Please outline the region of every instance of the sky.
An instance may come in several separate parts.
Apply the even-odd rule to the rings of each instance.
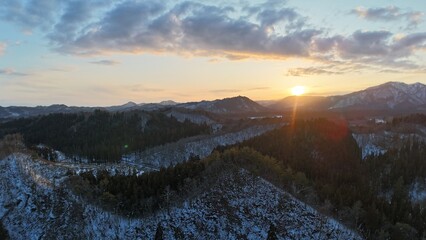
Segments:
[[[340,95],[390,81],[401,81],[407,83],[420,82],[426,84],[426,5],[423,0],[398,1],[334,0],[309,1],[301,0],[277,1],[239,0],[231,1],[129,0],[1,0],[0,5],[0,106],[22,105],[29,106],[59,104],[78,106],[103,106],[118,105],[128,102],[145,103],[172,100],[179,102],[210,100],[241,95],[257,100],[281,99],[291,94],[291,88],[298,85],[306,87],[307,95]]]

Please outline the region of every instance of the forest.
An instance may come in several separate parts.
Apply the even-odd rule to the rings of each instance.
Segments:
[[[260,176],[289,192],[323,212],[331,215],[362,233],[365,237],[375,239],[419,239],[425,235],[426,214],[425,203],[413,202],[409,195],[410,186],[418,180],[426,178],[426,163],[424,159],[426,152],[426,144],[420,141],[408,141],[402,148],[392,150],[382,155],[369,157],[361,161],[360,150],[344,122],[316,119],[318,120],[299,121],[292,125],[275,130],[237,145],[217,148],[209,157],[198,161],[196,156],[187,162],[139,176],[110,176],[104,172],[99,174],[87,173],[73,178],[72,184],[77,192],[96,202],[110,211],[117,211],[130,216],[136,216],[157,210],[179,202],[207,189],[211,182],[225,171],[234,171],[243,168],[255,175]]]
[[[10,134],[19,133],[23,135],[26,145],[34,149],[39,148],[41,155],[54,161],[55,157],[51,150],[46,153],[46,149],[52,148],[60,151],[77,160],[84,158],[91,162],[115,162],[120,160],[123,154],[145,150],[147,148],[179,140],[179,139],[196,135],[210,133],[210,127],[205,124],[198,125],[188,121],[180,122],[173,117],[169,117],[161,112],[147,112],[137,111],[112,113],[104,111],[97,110],[92,113],[66,114],[53,114],[31,118],[14,120],[0,124],[0,137]],[[41,148],[36,146],[40,144],[46,145],[49,148]]]
[[[3,225],[1,221],[0,222],[0,239],[6,240],[10,238],[9,237],[7,231],[5,230]]]
[[[343,123],[319,119],[301,122],[297,122],[293,125],[279,129],[249,140],[239,145],[251,148],[277,160],[280,166],[289,168],[306,176],[303,186],[297,188],[303,190],[301,194],[297,194],[300,190],[295,191],[297,196],[309,203],[326,209],[328,204],[329,212],[348,224],[361,231],[364,236],[375,239],[419,239],[426,235],[426,214],[425,203],[412,202],[409,195],[409,190],[415,181],[426,178],[426,162],[424,158],[426,154],[426,144],[419,140],[407,141],[402,148],[389,151],[383,155],[375,156],[370,156],[365,160],[361,160],[360,152],[349,130]],[[418,117],[411,117],[400,121],[417,121]]]
[[[322,212],[333,216],[359,232],[368,239],[423,239],[426,233],[426,203],[413,200],[410,194],[412,186],[426,178],[426,143],[412,138],[397,149],[392,149],[381,155],[371,155],[362,161],[361,152],[345,122],[322,119],[314,120],[296,121],[292,124],[232,146],[219,147],[208,157],[200,160],[197,156],[192,156],[188,161],[139,176],[135,174],[128,176],[110,175],[106,172],[89,172],[71,176],[68,183],[76,194],[106,210],[130,217],[136,217],[179,204],[209,189],[212,183],[225,173],[231,173],[242,168],[271,182],[276,186],[284,189]],[[80,131],[87,134],[92,126],[97,136],[88,138],[85,143],[92,144],[100,151],[106,149],[96,144],[95,139],[104,139],[103,145],[122,146],[123,142],[128,143],[131,151],[152,145],[137,145],[131,141],[132,136],[141,141],[138,137],[151,134],[161,136],[158,130],[169,125],[183,127],[180,133],[175,132],[176,136],[209,132],[208,126],[196,125],[186,122],[182,123],[159,113],[153,113],[142,131],[140,127],[141,112],[131,114],[96,112],[92,114],[75,114],[73,118],[65,117],[61,114],[9,122],[0,126],[2,134],[20,132],[24,135],[37,131],[40,126],[53,130],[66,129],[64,135],[74,137],[73,140],[63,140],[64,136],[56,137],[47,130],[45,134],[58,141],[55,146],[53,141],[48,143],[58,148],[69,141],[77,141]],[[404,122],[419,124],[423,124],[422,116],[414,116],[406,118],[399,118],[390,124],[398,125]],[[102,129],[117,137],[122,137],[121,141],[109,140],[103,137]],[[74,151],[83,151],[82,145],[72,145]],[[36,144],[39,140],[28,138],[26,144]],[[12,142],[21,139],[20,135],[9,136]],[[164,141],[159,136],[152,144]],[[39,139],[48,139],[43,134],[37,135]],[[119,128],[130,136],[120,135]],[[56,124],[62,118],[62,124]],[[109,121],[105,126],[102,121]],[[119,124],[127,126],[129,130]],[[139,135],[134,134],[135,129]]]

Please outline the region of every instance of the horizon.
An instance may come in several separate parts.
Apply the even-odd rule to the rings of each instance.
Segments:
[[[140,102],[128,101],[123,103],[119,103],[114,105],[70,105],[63,103],[52,103],[48,105],[14,105],[4,106],[0,105],[0,106],[5,108],[10,107],[46,107],[58,105],[64,105],[68,107],[87,107],[92,108],[101,107],[99,108],[107,107],[122,106],[130,103],[138,105],[157,104],[170,101],[174,102],[176,104],[181,104],[194,102],[211,101],[222,100],[231,98],[246,97],[255,102],[260,103],[260,102],[277,101],[292,97],[331,97],[342,96],[353,93],[365,90],[369,88],[375,87],[390,83],[400,83],[409,85],[418,84],[426,85],[426,84],[419,82],[412,83],[410,84],[403,82],[390,81],[381,84],[367,87],[367,88],[355,90],[354,91],[338,95],[312,95],[308,93],[304,93],[300,95],[291,94],[282,98],[274,99],[253,99],[247,96],[242,95],[226,96],[222,98],[208,99],[201,99],[184,102],[179,102],[172,99],[167,99],[161,100],[157,102]]]
[[[285,1],[174,1],[161,2],[124,0],[120,2],[106,1],[39,2],[35,0],[1,1],[0,9],[0,106],[46,106],[54,104],[100,107],[120,105],[127,102],[150,103],[172,100],[180,103],[204,100],[208,101],[241,95],[256,101],[278,100],[292,95],[292,88],[302,85],[304,96],[333,96],[346,94],[388,82],[420,83],[425,84],[426,68],[426,28],[425,17],[426,7],[421,0],[409,1],[355,1],[335,2],[331,0],[314,3],[293,0]]]

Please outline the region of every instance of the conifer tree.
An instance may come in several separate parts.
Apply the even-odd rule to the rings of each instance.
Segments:
[[[275,225],[271,223],[270,226],[268,233],[267,240],[278,240],[278,238],[276,234],[276,229]]]
[[[163,233],[163,229],[160,223],[158,223],[156,232],[154,238],[154,240],[163,240],[164,238]]]

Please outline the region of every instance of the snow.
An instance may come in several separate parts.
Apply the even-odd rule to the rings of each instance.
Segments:
[[[177,142],[164,145],[148,149],[141,153],[135,153],[124,156],[122,161],[129,164],[132,163],[146,168],[157,169],[161,167],[165,167],[179,163],[188,160],[191,155],[196,155],[202,158],[209,156],[215,147],[222,145],[231,145],[255,137],[279,127],[284,124],[273,124],[271,125],[260,125],[247,128],[237,132],[227,133],[184,139]]]
[[[369,88],[365,90],[349,94],[344,97],[334,104],[330,109],[342,108],[356,106],[362,106],[365,108],[369,108],[386,107],[390,109],[395,109],[398,105],[402,105],[408,103],[419,106],[426,104],[426,86],[420,83],[411,84],[411,85],[399,82],[390,82],[377,86]]]
[[[352,134],[358,145],[361,148],[362,152],[362,159],[365,159],[367,156],[372,155],[378,155],[383,154],[387,152],[387,150],[384,146],[385,138],[385,136],[380,135],[372,133],[368,133],[370,134]]]
[[[426,202],[426,179],[422,179],[424,180],[422,181],[418,179],[418,180],[413,183],[409,191],[409,195],[413,203],[417,203]]]
[[[181,234],[186,239],[265,239],[271,222],[277,225],[279,239],[362,239],[359,235],[330,218],[324,216],[263,179],[255,177],[244,171],[231,174],[227,172],[218,178],[208,191],[195,196],[180,204],[140,218],[129,218],[105,211],[85,201],[67,189],[64,180],[68,178],[68,168],[59,164],[33,159],[24,154],[14,154],[0,161],[0,218],[13,239],[153,239],[158,223],[162,224],[165,239],[178,239]]]
[[[379,131],[381,132],[369,133],[353,133],[352,135],[361,149],[362,151],[362,158],[365,159],[369,155],[377,155],[386,153],[390,148],[394,148],[400,146],[405,142],[413,139],[426,140],[425,134],[409,133],[404,133],[393,131]]]

